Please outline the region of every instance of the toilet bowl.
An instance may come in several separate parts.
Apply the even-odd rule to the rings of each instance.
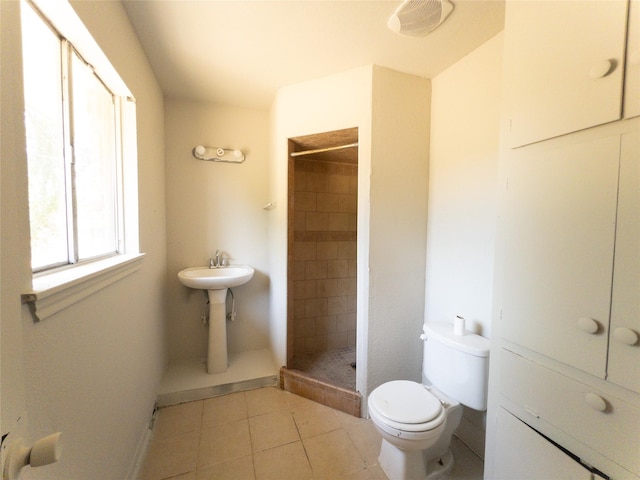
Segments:
[[[454,331],[452,325],[447,323],[424,324],[424,335],[423,380],[425,384],[404,380],[390,381],[379,386],[370,393],[368,400],[368,411],[375,428],[382,435],[379,463],[389,480],[434,480],[446,477],[453,467],[454,460],[449,448],[452,436],[462,418],[463,405],[481,411],[486,410],[488,372],[489,339],[464,331]]]
[[[383,437],[379,458],[379,464],[390,480],[400,480],[404,479],[427,480],[441,478],[447,475],[453,466],[453,457],[449,451],[451,436],[459,424],[462,416],[462,406],[435,389],[415,382],[399,380],[385,383],[373,391],[368,400],[369,414],[376,429]]]

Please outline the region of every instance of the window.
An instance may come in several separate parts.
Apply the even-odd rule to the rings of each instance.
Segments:
[[[141,258],[138,247],[137,160],[135,103],[129,90],[68,3],[45,0],[21,0],[24,88],[32,267],[34,274],[32,292],[23,295],[23,301],[41,304],[46,316],[136,270]],[[88,290],[83,294],[76,291],[62,294],[60,303],[54,296],[70,288]]]
[[[62,38],[31,8],[25,8],[23,16],[24,36],[23,46],[29,192],[32,262],[33,271],[39,271],[121,253],[123,243],[120,239],[122,211],[119,197],[122,190],[118,177],[122,155],[118,154],[122,147],[118,133],[121,127],[119,103],[127,100],[115,95],[68,41]]]

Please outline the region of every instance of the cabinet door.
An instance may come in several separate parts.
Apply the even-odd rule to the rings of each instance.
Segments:
[[[605,374],[616,212],[619,153],[619,135],[552,150],[548,145],[540,145],[510,152],[504,226],[504,292],[501,327],[503,338],[602,378]],[[588,332],[590,319],[596,329]]]
[[[572,480],[592,480],[591,472],[581,465],[534,430],[502,408],[499,408],[498,415],[496,469],[496,479],[512,480],[516,479],[523,480],[557,479]]]
[[[627,41],[627,56],[625,74],[624,115],[625,119],[640,115],[640,0],[631,0],[629,8],[629,21]]]
[[[618,209],[616,235],[611,317],[608,375],[610,381],[640,393],[640,134],[636,132],[622,136]]]
[[[509,146],[515,147],[616,120],[621,118],[623,78],[627,9],[627,2],[623,0],[604,1],[519,1],[506,3],[505,34],[505,50],[504,54],[508,117],[510,121]]]

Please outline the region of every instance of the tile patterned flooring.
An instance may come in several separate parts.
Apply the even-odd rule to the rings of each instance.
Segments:
[[[292,362],[293,368],[305,372],[311,376],[348,389],[355,390],[356,382],[356,369],[350,365],[356,361],[356,351],[354,347],[348,347],[324,352],[309,354],[295,355]]]
[[[266,387],[163,408],[159,410],[147,456],[139,476],[139,480],[304,480],[387,480],[377,461],[381,438],[369,420],[359,419],[275,387]],[[455,438],[452,447],[457,462],[450,478],[460,480],[482,480],[482,461]]]

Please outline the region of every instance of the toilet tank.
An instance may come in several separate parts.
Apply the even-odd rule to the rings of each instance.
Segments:
[[[476,410],[483,411],[487,409],[487,398],[490,343],[488,339],[466,331],[464,335],[454,335],[452,323],[432,322],[423,325],[424,335],[420,337],[424,340],[423,371],[423,382],[435,387],[446,395],[464,405]]]

